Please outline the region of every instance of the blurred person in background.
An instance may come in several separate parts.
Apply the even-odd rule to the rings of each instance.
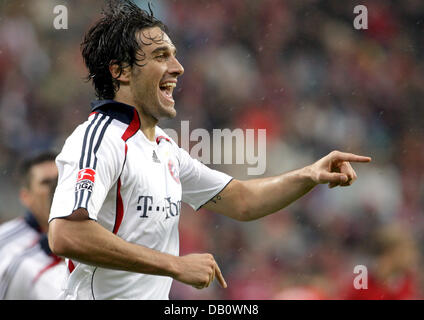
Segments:
[[[293,275],[284,281],[283,288],[273,296],[273,299],[278,300],[325,300],[330,299],[331,296],[328,294],[329,288],[331,284],[329,277],[326,277],[323,271],[311,271],[307,270],[302,272],[302,279],[300,280]]]
[[[371,252],[370,253],[373,257],[372,263],[368,269],[367,288],[360,289],[354,288],[352,282],[346,284],[340,298],[351,300],[403,300],[420,299],[422,295],[420,291],[420,285],[422,281],[419,250],[416,243],[408,230],[404,225],[397,223],[392,223],[378,228],[375,232],[373,238],[370,243]]]
[[[48,246],[47,234],[48,228],[48,217],[53,194],[57,181],[58,172],[55,163],[55,153],[45,152],[25,160],[21,167],[22,182],[19,197],[20,201],[27,211],[25,216],[14,219],[0,225],[0,299],[16,300],[56,299],[62,284],[65,268],[63,260],[52,253]]]

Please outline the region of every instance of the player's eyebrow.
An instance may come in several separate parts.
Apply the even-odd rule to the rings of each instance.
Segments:
[[[165,46],[167,45],[158,47],[152,51],[152,54],[156,54],[163,51],[172,51],[175,57],[176,53],[177,55],[177,50],[175,46]]]

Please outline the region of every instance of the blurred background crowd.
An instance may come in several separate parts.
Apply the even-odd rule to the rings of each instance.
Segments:
[[[170,298],[176,299],[421,299],[424,295],[423,263],[424,237],[424,107],[424,4],[422,0],[329,1],[309,0],[205,0],[153,0],[153,11],[169,26],[171,38],[178,48],[178,57],[185,69],[174,95],[178,114],[176,119],[163,121],[161,127],[179,129],[181,120],[190,120],[190,129],[267,129],[266,177],[309,165],[334,149],[370,156],[374,159],[370,165],[354,165],[359,177],[353,187],[330,189],[320,185],[303,198],[280,212],[257,221],[240,223],[203,209],[196,213],[184,204],[180,222],[181,253],[206,252],[213,253],[229,286],[225,291],[215,284],[205,290],[197,290],[174,281]],[[0,0],[0,223],[21,215],[24,211],[18,201],[18,163],[27,156],[48,149],[60,150],[66,138],[89,114],[89,102],[95,98],[91,84],[84,81],[87,73],[82,61],[79,45],[86,30],[99,16],[103,2],[99,0]],[[368,7],[368,30],[355,30],[353,9],[358,3]],[[68,30],[55,30],[53,7],[61,4],[68,8]],[[359,265],[366,266],[368,271],[368,290],[354,289],[354,268]],[[256,178],[247,175],[246,166],[235,165],[211,165],[239,179]]]

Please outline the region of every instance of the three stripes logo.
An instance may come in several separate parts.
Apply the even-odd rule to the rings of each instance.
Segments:
[[[104,114],[99,113],[95,113],[85,131],[82,145],[80,161],[79,162],[79,169],[75,189],[75,201],[74,210],[81,208],[87,208],[89,200],[93,192],[97,163],[97,154],[106,131],[112,120],[112,118]]]

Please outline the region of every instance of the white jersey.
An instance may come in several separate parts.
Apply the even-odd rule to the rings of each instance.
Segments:
[[[43,235],[37,243],[24,250],[21,254],[15,256],[12,260],[0,279],[0,297],[5,300],[48,300],[57,299],[61,293],[66,274],[66,265],[62,259],[52,254],[48,246],[47,236]]]
[[[139,244],[158,251],[175,255],[179,255],[179,243],[178,224],[182,201],[188,203],[196,210],[216,195],[231,181],[231,177],[223,173],[210,169],[191,157],[157,126],[155,142],[148,140],[140,129],[140,123],[138,113],[134,107],[111,100],[93,102],[93,111],[86,122],[80,125],[66,141],[64,146],[56,161],[59,172],[59,178],[50,214],[50,221],[55,218],[66,217],[79,208],[86,208],[90,218],[128,242]],[[63,299],[168,299],[172,278],[168,277],[128,272],[92,266],[68,260],[69,275],[63,295]]]
[[[48,245],[47,236],[41,233],[38,224],[35,219],[31,214],[27,214],[24,218],[15,219],[4,224],[0,228],[0,300],[38,300],[57,299],[60,293],[66,272],[66,267],[63,260],[51,253]]]
[[[27,222],[28,218],[17,218],[4,223],[0,225],[0,278],[14,256],[21,254],[25,249],[33,245],[39,240],[40,236],[39,231],[34,228]]]

